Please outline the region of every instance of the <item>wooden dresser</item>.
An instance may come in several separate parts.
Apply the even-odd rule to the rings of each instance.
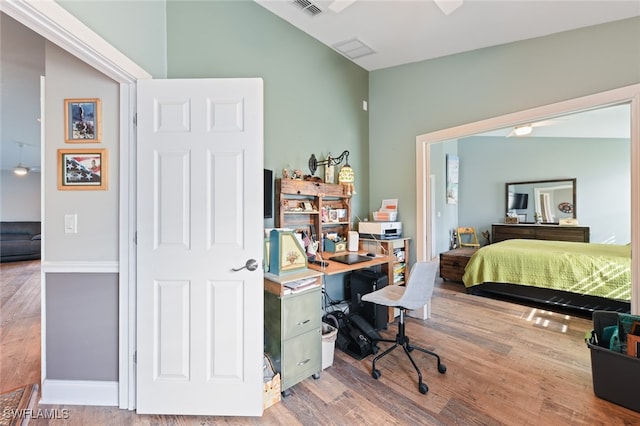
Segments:
[[[569,226],[549,225],[527,224],[500,224],[492,224],[492,242],[496,243],[504,240],[513,239],[529,239],[548,240],[578,242],[589,242],[590,238],[590,228],[586,226]]]
[[[464,273],[466,265],[473,254],[478,249],[474,248],[469,248],[465,247],[451,250],[440,254],[440,277],[447,280],[462,282],[462,277]]]

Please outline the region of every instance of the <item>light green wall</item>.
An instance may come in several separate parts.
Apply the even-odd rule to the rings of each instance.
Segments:
[[[591,242],[600,243],[626,244],[630,242],[631,207],[630,198],[631,177],[630,164],[630,139],[574,138],[534,138],[471,137],[458,140],[458,153],[460,160],[460,177],[458,218],[460,226],[474,226],[482,243],[486,242],[479,234],[485,230],[491,230],[491,223],[502,222],[506,212],[505,199],[505,182],[553,179],[576,178],[576,213],[580,224],[590,227]],[[528,220],[533,221],[533,200],[529,198],[530,208]]]
[[[416,136],[422,134],[484,119],[633,84],[640,83],[640,17],[616,22],[474,51],[422,62],[376,71],[370,73],[370,166],[369,195],[371,208],[375,208],[381,198],[398,197],[405,235],[415,237],[416,188],[415,183]]]
[[[60,5],[94,31],[148,72],[155,78],[166,78],[166,29],[165,0],[98,0],[94,1],[78,0],[54,0]]]
[[[167,5],[168,28],[168,77],[173,78],[218,77],[260,77],[264,79],[265,146],[265,167],[274,170],[277,177],[281,176],[282,168],[299,169],[308,174],[308,159],[313,152],[320,159],[324,159],[329,152],[336,155],[346,149],[350,151],[349,161],[356,173],[356,195],[353,200],[353,211],[359,215],[367,214],[368,204],[367,192],[368,164],[368,113],[361,109],[362,101],[368,99],[368,73],[332,50],[251,1],[213,2],[169,1]],[[322,175],[322,169],[315,175]]]
[[[265,167],[275,171],[276,177],[280,177],[283,169],[299,169],[308,174],[308,159],[313,152],[320,161],[329,153],[337,155],[346,149],[350,151],[349,161],[356,173],[356,195],[353,200],[353,212],[361,217],[368,214],[369,136],[368,113],[362,110],[362,100],[368,100],[368,72],[252,1],[246,0],[222,1],[99,1],[83,2],[62,0],[58,2],[104,38],[157,78],[202,78],[259,77],[264,79],[265,149]],[[265,221],[265,226],[273,226],[273,221]],[[315,175],[323,175],[322,167]]]

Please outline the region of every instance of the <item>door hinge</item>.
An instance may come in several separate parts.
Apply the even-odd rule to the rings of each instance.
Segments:
[[[133,358],[133,362],[136,363],[137,363],[137,351],[134,351]]]
[[[137,230],[134,234],[133,241],[136,246],[137,244]]]
[[[137,113],[134,113],[133,118],[133,123],[136,127],[137,125]]]

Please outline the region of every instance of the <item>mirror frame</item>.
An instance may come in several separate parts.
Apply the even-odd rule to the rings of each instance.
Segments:
[[[505,182],[505,212],[508,212],[509,198],[509,187],[512,185],[528,185],[539,184],[562,183],[571,183],[572,187],[572,201],[573,207],[572,218],[577,219],[576,194],[576,190],[577,178],[559,178],[557,179],[535,180],[531,181]],[[547,225],[558,224],[559,220],[552,222],[542,222],[541,224]],[[520,223],[525,223],[532,224],[536,223],[535,218],[533,221],[529,220]],[[535,205],[537,206],[537,201],[534,193],[532,198]],[[534,212],[536,209],[534,206]]]

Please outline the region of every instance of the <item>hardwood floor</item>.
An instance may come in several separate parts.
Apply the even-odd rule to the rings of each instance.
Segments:
[[[21,261],[17,262],[0,263],[0,394],[25,385],[40,382],[40,308],[41,304],[40,295],[40,261]]]
[[[433,317],[425,321],[408,318],[406,329],[413,342],[438,352],[448,369],[445,375],[438,374],[434,358],[416,354],[416,360],[430,389],[428,394],[422,396],[417,389],[415,373],[402,350],[396,350],[377,364],[383,375],[377,381],[370,376],[371,357],[358,361],[336,349],[333,366],[323,371],[319,380],[308,379],[293,387],[291,395],[267,410],[261,418],[162,416],[150,416],[111,407],[65,406],[36,406],[58,415],[58,419],[32,418],[31,425],[217,425],[222,424],[317,425],[448,425],[452,424],[473,425],[627,425],[640,423],[640,414],[595,397],[592,386],[590,354],[584,342],[584,334],[591,329],[591,320],[541,310],[520,305],[466,294],[461,284],[438,282],[432,302]],[[14,386],[20,375],[29,381],[39,376],[39,364],[25,357],[39,350],[39,334],[30,323],[34,314],[25,313],[38,298],[39,288],[27,290],[23,286],[39,287],[39,274],[20,283],[15,270],[9,264],[0,266],[2,277],[2,388]],[[25,324],[9,334],[5,333],[5,322],[14,319],[24,319]],[[381,334],[391,337],[395,334],[395,324]],[[12,295],[10,291],[32,295],[19,297]]]

